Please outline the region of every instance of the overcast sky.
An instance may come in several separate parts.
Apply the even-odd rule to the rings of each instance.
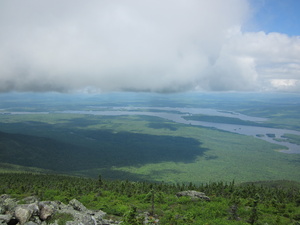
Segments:
[[[0,0],[0,92],[17,91],[58,91],[63,92],[82,91],[86,92],[105,91],[150,91],[154,92],[201,91],[285,91],[300,92],[300,31],[299,22],[300,0],[148,0]]]

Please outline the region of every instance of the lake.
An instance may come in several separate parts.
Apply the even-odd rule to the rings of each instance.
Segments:
[[[271,128],[258,126],[249,126],[234,124],[218,123],[199,121],[187,120],[182,117],[194,114],[203,114],[213,116],[220,116],[236,118],[247,121],[258,122],[262,122],[268,120],[265,118],[253,117],[230,111],[202,108],[183,108],[161,107],[110,107],[112,108],[104,107],[97,107],[101,110],[97,111],[93,110],[89,111],[60,111],[54,113],[74,113],[81,114],[104,115],[110,116],[133,115],[139,115],[154,116],[162,118],[173,121],[173,122],[198,126],[208,127],[239,134],[251,136],[273,143],[278,144],[284,146],[288,148],[288,150],[282,150],[282,152],[287,153],[300,154],[300,147],[299,145],[286,142],[279,142],[273,139],[278,138],[285,139],[281,137],[285,134],[294,134],[300,136],[300,132],[292,130]]]

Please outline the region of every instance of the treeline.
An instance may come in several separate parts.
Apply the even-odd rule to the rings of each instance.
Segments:
[[[41,200],[58,200],[66,203],[75,197],[90,209],[100,209],[106,212],[111,216],[119,219],[124,220],[133,225],[138,223],[139,213],[147,211],[153,215],[153,219],[159,219],[160,224],[272,224],[300,224],[300,192],[299,188],[293,186],[282,188],[251,184],[243,185],[237,185],[233,182],[228,183],[220,182],[214,182],[200,185],[196,185],[192,183],[186,184],[176,184],[141,182],[133,182],[125,180],[104,180],[101,176],[97,179],[74,177],[60,175],[42,174],[14,173],[2,173],[0,176],[0,194],[8,194],[14,197],[19,198],[35,195]],[[194,190],[203,192],[210,197],[211,201],[193,200],[187,197],[178,198],[175,194],[180,191],[186,190]]]

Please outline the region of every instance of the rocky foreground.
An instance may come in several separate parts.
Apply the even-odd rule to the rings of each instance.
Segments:
[[[75,199],[71,200],[67,205],[59,201],[39,201],[36,197],[32,196],[19,200],[5,194],[0,196],[0,224],[15,225],[58,225],[62,224],[71,225],[112,225],[121,224],[121,221],[116,221],[104,219],[106,213],[100,210],[89,210],[81,203]],[[205,195],[204,193],[195,191],[184,191],[176,193],[177,197],[188,196],[192,199],[202,199],[206,201],[210,201],[210,198]],[[147,212],[144,215],[144,224],[149,224]],[[159,220],[155,220],[155,224],[159,224]]]
[[[106,213],[100,210],[90,210],[85,207],[82,203],[75,199],[71,200],[67,205],[59,201],[40,201],[35,197],[28,197],[20,201],[10,197],[9,195],[0,195],[0,224],[17,225],[17,224],[22,225],[58,225],[60,221],[65,220],[70,220],[65,223],[67,225],[111,225],[118,224],[121,222],[109,220],[103,219]]]

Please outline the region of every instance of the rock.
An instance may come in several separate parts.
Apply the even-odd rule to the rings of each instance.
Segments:
[[[190,190],[186,191],[178,192],[176,195],[177,197],[188,196],[192,198],[193,199],[204,199],[202,200],[210,201],[210,198],[209,197],[205,195],[206,194],[202,192],[198,192],[193,190]]]
[[[74,219],[74,221],[70,221],[66,222],[66,225],[97,225],[97,221],[93,218],[92,217],[92,216],[85,214],[75,213],[74,215],[73,213]]]
[[[51,202],[40,202],[39,204],[39,208],[40,212],[39,215],[40,219],[44,221],[45,220],[46,220],[53,215],[56,210],[54,210],[58,208],[54,202],[54,204]]]
[[[9,213],[14,211],[18,204],[16,199],[10,198],[10,196],[8,195],[2,195],[0,198],[0,213],[2,214]]]
[[[74,209],[71,209],[65,208],[58,212],[63,213],[71,214],[73,217],[74,218],[73,221],[69,221],[65,224],[72,225],[81,225],[79,224],[88,225],[94,225],[101,224],[103,223],[99,223],[104,219],[99,215],[104,215],[106,214],[101,211],[101,213],[95,212],[96,213],[91,213],[91,210],[83,211],[78,211]],[[97,216],[94,216],[95,215]]]
[[[6,209],[4,209],[6,208],[1,205],[0,206],[0,214],[5,214]]]
[[[44,207],[46,205],[48,205],[49,206],[55,210],[59,210],[60,209],[60,205],[62,204],[64,204],[59,201],[42,201],[38,203],[39,208]]]
[[[39,199],[35,196],[31,196],[27,197],[21,200],[27,204],[35,203],[39,201]]]
[[[84,225],[111,224],[106,222],[103,218],[106,214],[106,213],[100,210],[95,211],[93,210],[89,210],[81,203],[78,200],[74,199],[72,200],[71,200],[67,206],[62,204],[60,212],[65,213],[71,214],[74,218],[74,220],[73,221],[69,221],[65,224],[70,225]]]
[[[48,219],[56,213],[62,213],[71,214],[73,217],[72,221],[65,222],[68,225],[104,225],[119,224],[119,221],[110,221],[102,218],[107,214],[100,210],[89,210],[81,203],[75,199],[71,200],[67,206],[61,202],[57,201],[44,201],[38,202],[37,197],[29,197],[22,200],[19,202],[25,202],[28,204],[18,204],[18,201],[14,199],[7,195],[2,195],[0,198],[0,207],[1,211],[0,216],[0,224],[7,224],[30,225],[58,225],[59,220],[54,222],[50,224]]]
[[[33,213],[33,211],[27,207],[18,206],[15,210],[15,216],[18,221],[19,221],[20,225],[24,225],[27,221],[28,222],[31,217]]]
[[[76,210],[79,211],[85,211],[87,210],[85,206],[77,200],[75,199],[74,199],[70,201],[69,204],[70,205]]]
[[[7,207],[5,203],[6,199],[9,199],[10,197],[9,195],[5,194],[4,194],[0,196],[0,214],[5,214],[5,213],[7,209]]]
[[[33,216],[31,217],[29,222],[33,222],[39,225],[44,221],[41,221],[40,217],[39,219],[39,215],[35,216]]]
[[[103,220],[103,218],[106,214],[106,213],[100,210],[96,211],[90,212],[87,213],[92,216],[95,220],[99,221]]]
[[[46,220],[54,214],[54,209],[47,205],[44,206],[46,207],[43,207],[40,211],[40,216],[39,216],[41,220]]]
[[[15,210],[14,213],[15,218],[21,223],[19,224],[24,224],[33,216],[38,216],[40,212],[37,203],[31,203],[33,204],[28,204],[18,205]]]
[[[53,223],[47,223],[46,221],[42,221],[40,225],[57,225],[59,224],[55,222]]]
[[[12,218],[12,215],[6,214],[8,215],[0,215],[0,224],[8,223]]]
[[[11,198],[11,196],[6,194],[4,194],[0,196],[0,202],[2,202],[6,199]]]
[[[27,222],[23,225],[38,225],[40,224],[30,221],[28,222]]]
[[[39,215],[40,212],[39,207],[37,203],[33,203],[29,204],[23,206],[26,207],[26,206],[32,211],[32,215],[35,216]]]

